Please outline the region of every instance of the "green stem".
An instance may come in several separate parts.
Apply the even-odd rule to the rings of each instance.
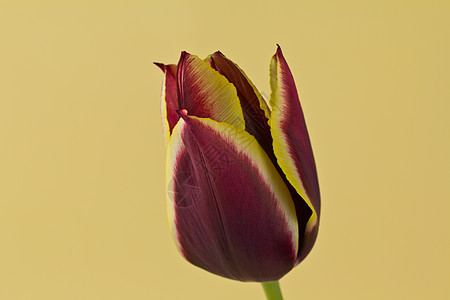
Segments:
[[[283,300],[282,294],[281,293],[280,286],[278,281],[271,281],[269,282],[262,282],[262,284],[267,300]]]

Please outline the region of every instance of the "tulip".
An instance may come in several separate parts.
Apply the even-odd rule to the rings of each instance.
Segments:
[[[228,278],[241,281],[266,282],[268,288],[302,261],[310,252],[317,237],[320,212],[320,195],[314,158],[302,110],[293,77],[279,46],[270,63],[270,83],[272,92],[268,104],[241,69],[218,50],[204,60],[183,51],[177,65],[156,64],[164,73],[161,110],[167,149],[166,172],[168,214],[172,233],[178,250],[187,261],[209,272]]]

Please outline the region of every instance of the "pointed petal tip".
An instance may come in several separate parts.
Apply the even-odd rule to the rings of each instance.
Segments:
[[[282,52],[281,47],[279,44],[275,44],[277,45],[277,49],[275,55],[278,56],[283,56]]]
[[[182,51],[180,55],[180,60],[185,57],[190,55],[191,54],[186,51]]]
[[[178,63],[178,67],[181,67],[179,66],[183,64],[183,63],[190,54],[188,52],[184,51],[183,50],[180,54],[179,62]]]
[[[153,63],[164,73],[163,78],[161,101],[161,115],[163,122],[163,130],[166,142],[166,146],[170,137],[172,130],[178,121],[179,118],[175,111],[178,107],[177,91],[176,82],[176,64],[167,64],[156,62]]]
[[[217,51],[210,55],[210,60],[214,61],[214,59],[219,60],[223,59],[228,60],[230,60],[219,50],[217,50]],[[213,68],[215,67],[213,66],[212,66]],[[216,67],[215,69],[217,70]]]
[[[219,71],[219,69],[213,57],[215,53],[209,57],[209,61],[208,61],[210,65],[214,70]]]
[[[153,62],[153,64],[154,64],[158,67],[159,67],[164,73],[166,68],[165,64],[157,62]]]

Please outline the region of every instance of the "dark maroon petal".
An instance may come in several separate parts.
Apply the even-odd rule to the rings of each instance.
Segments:
[[[174,127],[178,121],[179,116],[176,112],[177,108],[178,109],[176,72],[177,66],[172,64],[171,65],[167,65],[160,63],[155,63],[164,73],[164,79],[162,88],[161,111],[163,126],[165,132],[166,138],[166,143],[168,140],[168,138],[171,134]]]
[[[316,167],[307,129],[293,77],[279,46],[276,53],[273,57],[271,64],[271,82],[272,92],[271,103],[272,111],[269,123],[271,127],[272,135],[274,142],[274,152],[278,160],[280,166],[289,181],[295,188],[299,194],[312,210],[312,214],[306,226],[305,235],[299,253],[299,262],[309,253],[314,243],[316,237],[320,213],[320,195]],[[295,202],[296,206],[300,204]]]
[[[174,130],[169,146],[167,170],[169,210],[178,247],[187,260],[195,265],[208,271],[229,278],[244,281],[267,281],[278,280],[294,266],[298,250],[298,228],[294,205],[285,184],[266,154],[253,137],[244,131],[227,124],[188,116],[183,112],[182,117]]]

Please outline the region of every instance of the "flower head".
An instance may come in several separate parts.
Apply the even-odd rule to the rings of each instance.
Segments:
[[[167,146],[167,159],[166,176],[169,219],[177,248],[189,262],[212,273],[236,280],[260,282],[278,280],[304,259],[312,248],[317,235],[320,211],[320,197],[315,164],[307,130],[293,77],[279,46],[270,64],[272,94],[268,104],[240,68],[218,51],[204,60],[183,51],[177,65],[156,64],[165,72],[162,93],[162,107],[163,125]]]

